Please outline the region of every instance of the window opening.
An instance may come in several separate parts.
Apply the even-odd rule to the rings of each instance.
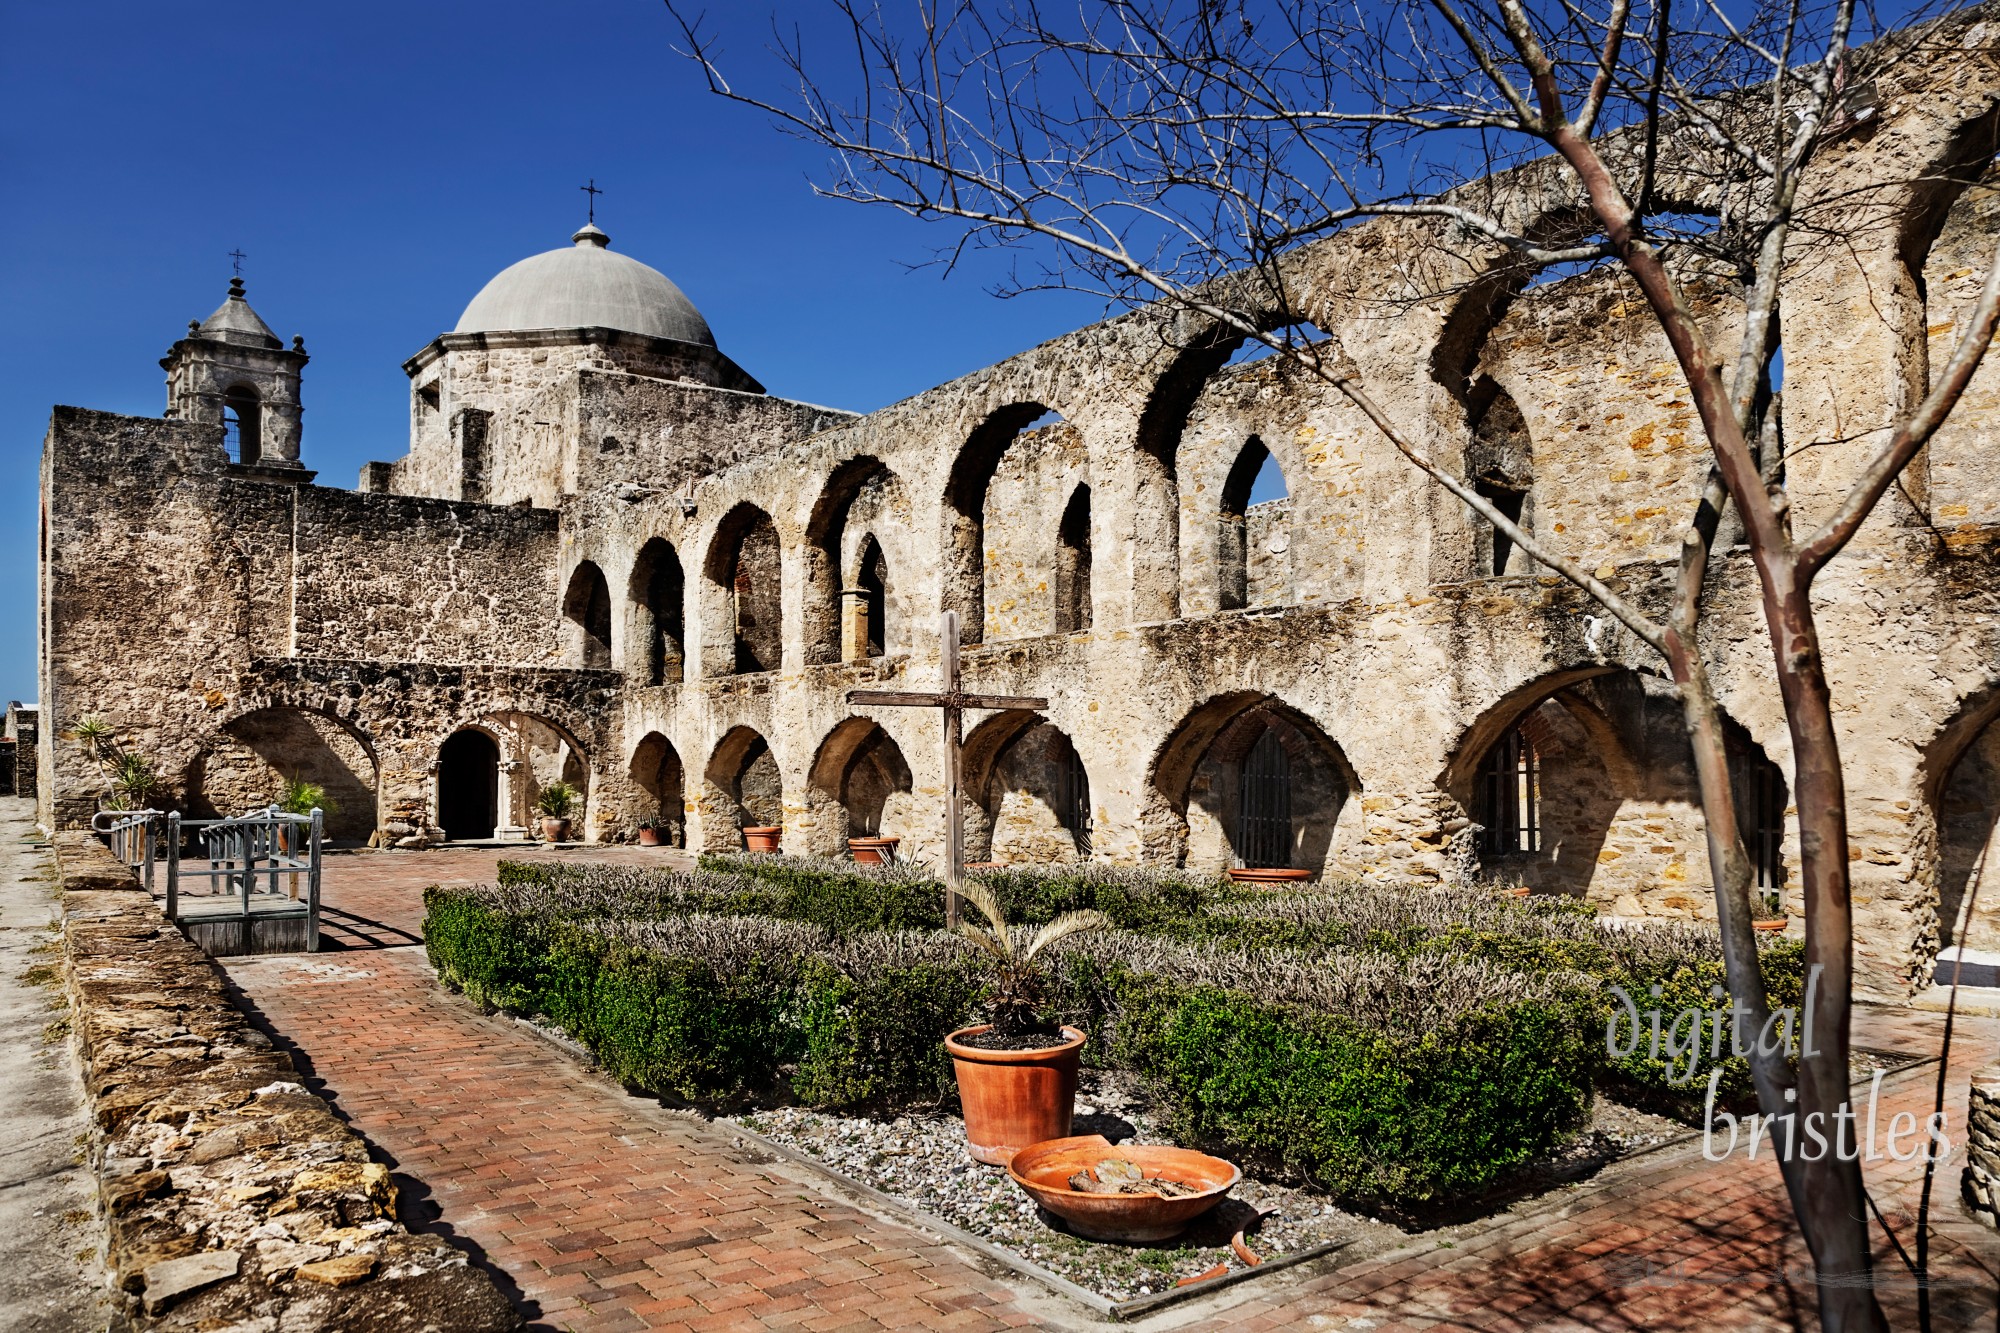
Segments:
[[[1291,775],[1289,757],[1275,730],[1267,726],[1240,766],[1237,852],[1246,868],[1287,868],[1291,863],[1292,842]]]
[[[1489,752],[1480,772],[1480,823],[1484,826],[1479,847],[1483,855],[1493,857],[1535,853],[1541,851],[1541,831],[1539,823],[1539,757],[1530,739],[1517,726],[1509,730]]]
[[[1073,745],[1068,748],[1063,760],[1061,821],[1065,829],[1071,833],[1078,856],[1087,859],[1092,853],[1092,813],[1088,775]]]

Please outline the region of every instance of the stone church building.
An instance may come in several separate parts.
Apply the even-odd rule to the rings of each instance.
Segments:
[[[940,718],[930,709],[851,707],[847,690],[936,687],[940,611],[961,613],[966,689],[1049,698],[1047,712],[972,715],[964,765],[973,860],[1280,866],[1406,882],[1476,874],[1590,898],[1618,915],[1712,916],[1698,808],[1677,706],[1651,654],[1418,474],[1332,388],[1173,312],[1144,310],[1094,325],[865,416],[776,397],[723,351],[701,314],[670,280],[591,227],[503,271],[409,361],[410,437],[403,457],[366,464],[354,489],[320,483],[302,427],[308,356],[253,311],[241,286],[167,351],[165,413],[151,419],[56,407],[41,469],[41,799],[52,826],[87,821],[107,783],[74,729],[92,717],[155,764],[176,807],[200,816],[261,805],[292,775],[327,788],[334,837],[389,846],[526,835],[541,787],[562,778],[584,790],[578,837],[621,841],[650,819],[693,848],[740,848],[743,826],[781,825],[786,852],[842,855],[850,835],[900,836],[903,855],[936,858],[942,845]],[[1657,608],[1708,459],[1683,383],[1655,320],[1615,271],[1540,282],[1409,220],[1359,226],[1296,255],[1314,329],[1411,435],[1612,585]],[[1863,984],[1891,994],[1923,982],[1941,945],[2000,948],[2000,885],[1966,908],[2000,800],[2000,540],[2000,356],[1992,357],[1955,418],[1820,587],[1850,783]],[[1877,122],[1826,147],[1812,185],[1824,199],[1862,190],[1879,216],[1803,264],[1785,299],[1783,415],[1795,511],[1822,512],[1949,348],[2000,238],[1993,158],[2000,58],[1975,27],[1948,79],[1918,61],[1885,80]],[[1711,635],[1760,875],[1781,896],[1796,892],[1787,738],[1741,547],[1713,601]],[[1574,204],[1532,169],[1495,183],[1524,225]],[[1704,317],[1727,339],[1734,298],[1701,285]],[[1412,255],[1455,271],[1412,297]]]

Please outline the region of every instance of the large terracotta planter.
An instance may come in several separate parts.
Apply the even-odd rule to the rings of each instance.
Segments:
[[[782,830],[782,826],[752,826],[742,829],[745,840],[746,849],[753,853],[778,853]]]
[[[642,846],[655,847],[661,845],[661,835],[659,830],[654,828],[642,828],[637,831],[638,844]]]
[[[544,817],[540,819],[540,826],[545,842],[556,843],[564,840],[567,834],[569,822],[566,818]]]
[[[1789,917],[1778,917],[1769,919],[1753,920],[1753,930],[1772,933],[1782,932],[1788,927]]]
[[[866,836],[849,838],[848,843],[852,859],[858,864],[886,864],[894,861],[897,847],[900,841],[899,837]]]
[[[1304,869],[1266,867],[1232,867],[1227,870],[1228,877],[1234,882],[1253,885],[1294,885],[1310,882],[1312,871]]]
[[[1006,1165],[1016,1152],[1030,1145],[1068,1136],[1073,1116],[1081,1049],[1086,1039],[1081,1031],[1066,1026],[1063,1031],[1068,1040],[1062,1045],[1040,1050],[988,1050],[962,1045],[958,1038],[984,1033],[991,1025],[979,1025],[955,1031],[945,1039],[946,1049],[953,1058],[965,1121],[969,1153],[977,1160],[994,1165]]]
[[[1063,1218],[1078,1235],[1097,1240],[1138,1243],[1169,1240],[1222,1200],[1242,1177],[1239,1169],[1231,1162],[1178,1147],[1127,1144],[1114,1146],[1101,1135],[1063,1138],[1033,1145],[1016,1154],[1008,1166],[1010,1177],[1043,1207]],[[1146,1180],[1166,1178],[1197,1189],[1197,1194],[1171,1199],[1157,1194],[1120,1195],[1087,1193],[1070,1188],[1069,1181],[1078,1172],[1091,1171],[1106,1158],[1121,1159],[1137,1166]]]

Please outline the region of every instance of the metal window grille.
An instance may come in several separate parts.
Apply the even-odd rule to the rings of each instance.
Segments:
[[[1092,854],[1092,817],[1090,791],[1087,773],[1077,752],[1072,747],[1065,757],[1063,771],[1063,825],[1072,835],[1078,856],[1086,858]]]
[[[1489,857],[1539,852],[1541,839],[1539,819],[1539,760],[1532,743],[1517,727],[1504,734],[1489,753],[1480,774],[1481,808],[1479,822],[1485,827],[1481,837],[1481,852]]]
[[[1275,731],[1267,727],[1241,764],[1239,784],[1237,851],[1246,868],[1282,868],[1290,866],[1292,850],[1291,776],[1289,758]]]
[[[1745,839],[1755,867],[1756,887],[1760,890],[1783,888],[1785,878],[1782,851],[1785,801],[1784,782],[1781,769],[1759,755],[1752,760],[1747,778],[1750,817]]]

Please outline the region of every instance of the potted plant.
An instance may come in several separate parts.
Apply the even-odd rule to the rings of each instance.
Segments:
[[[639,823],[637,830],[638,843],[642,846],[655,847],[662,845],[662,821],[650,819]]]
[[[558,780],[543,787],[537,798],[537,807],[541,815],[540,824],[544,840],[552,844],[564,840],[569,830],[570,817],[580,797],[579,789],[565,781]]]
[[[1040,1010],[1046,982],[1037,958],[1047,946],[1072,934],[1109,928],[1110,920],[1097,910],[1064,913],[1029,937],[1025,928],[1010,926],[990,888],[976,882],[965,884],[961,894],[985,919],[985,926],[964,922],[955,929],[980,950],[993,970],[988,1022],[949,1033],[944,1043],[954,1062],[970,1154],[981,1162],[1005,1166],[1022,1147],[1069,1136],[1084,1032],[1049,1021]]]
[[[335,807],[327,796],[323,785],[309,782],[298,775],[287,778],[277,803],[279,812],[299,816],[309,816],[315,808],[330,814]],[[285,854],[297,855],[304,850],[309,835],[299,825],[281,825],[280,835]]]
[[[849,838],[848,843],[852,859],[858,864],[887,864],[896,860],[896,851],[901,838],[892,836],[859,836]]]
[[[771,826],[746,826],[742,830],[745,839],[746,851],[753,853],[777,853],[780,849],[780,841],[783,826],[773,825]]]
[[[1783,908],[1782,891],[1777,889],[1768,889],[1759,892],[1753,905],[1753,929],[1760,932],[1777,933],[1786,930],[1789,919]]]

